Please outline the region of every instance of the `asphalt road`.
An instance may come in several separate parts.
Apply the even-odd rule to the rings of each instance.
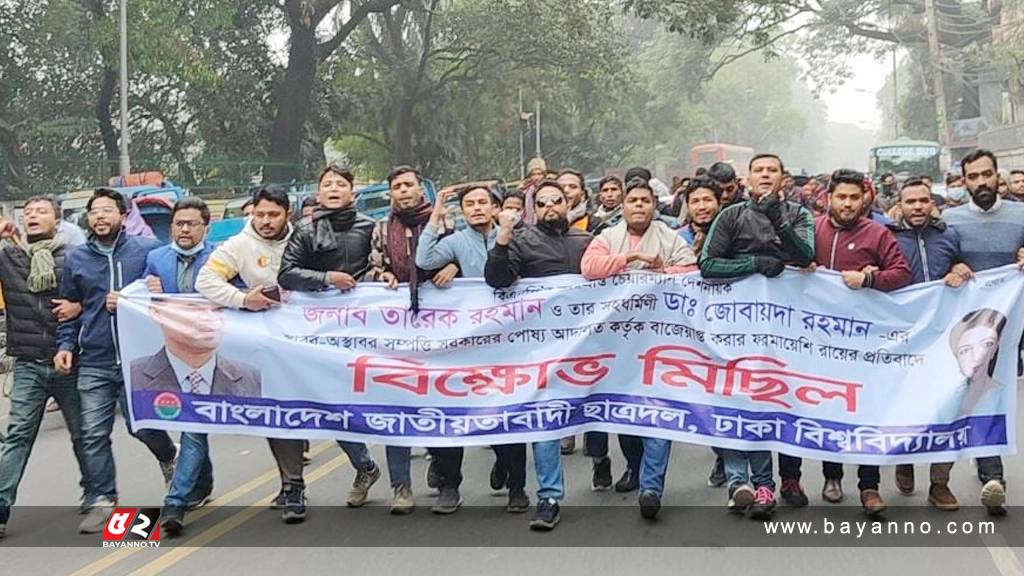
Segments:
[[[101,535],[77,535],[78,472],[59,415],[51,413],[45,421],[23,481],[6,539],[0,542],[0,574],[93,574],[286,575],[309,573],[406,574],[656,574],[902,574],[951,574],[1024,576],[1024,548],[1009,548],[1024,545],[1024,508],[1011,509],[1009,517],[994,524],[995,535],[949,538],[927,535],[916,539],[835,537],[767,537],[762,524],[725,513],[725,490],[706,487],[705,479],[713,458],[708,448],[675,444],[662,515],[654,524],[641,519],[635,505],[636,494],[590,491],[591,463],[579,452],[563,458],[568,495],[561,524],[552,534],[534,534],[527,529],[528,516],[503,513],[504,495],[493,495],[486,483],[493,456],[486,448],[467,448],[463,486],[464,508],[451,517],[430,514],[431,498],[423,480],[426,462],[419,450],[412,464],[418,509],[408,517],[390,517],[386,507],[390,497],[386,473],[373,489],[371,504],[358,510],[344,508],[344,499],[355,472],[333,442],[314,442],[315,457],[306,470],[311,509],[306,524],[286,527],[266,504],[278,489],[277,471],[264,440],[225,435],[211,438],[216,484],[213,503],[187,517],[185,534],[153,550],[113,550],[101,548]],[[927,467],[918,465],[918,490],[909,498],[896,493],[890,468],[883,468],[883,495],[892,507],[886,520],[929,522],[941,527],[951,520],[970,523],[988,521],[977,505],[979,485],[970,462],[959,462],[951,486],[965,508],[957,513],[942,513],[926,507]],[[165,493],[157,465],[142,445],[128,436],[119,420],[114,441],[122,506],[159,506]],[[796,511],[781,505],[775,519],[819,522],[826,515],[835,523],[865,521],[856,504],[854,466],[846,467],[846,504],[823,506],[819,495],[821,478],[817,462],[804,464],[805,484],[813,507]],[[1008,503],[1024,502],[1024,465],[1018,457],[1007,457]],[[613,440],[613,467],[617,479],[624,462]],[[373,446],[374,457],[384,465],[383,447]],[[528,489],[535,500],[531,460]]]

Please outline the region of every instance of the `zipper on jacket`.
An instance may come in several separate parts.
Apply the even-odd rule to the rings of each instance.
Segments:
[[[829,266],[830,269],[835,270],[835,258],[837,249],[837,245],[839,240],[840,232],[841,231],[837,230],[834,236],[832,241],[830,257]]]
[[[109,316],[109,321],[113,346],[115,354],[115,360],[117,365],[121,364],[119,349],[117,340],[116,321],[115,315],[112,312]],[[120,287],[115,290],[117,284],[115,277],[114,254],[113,250],[107,257],[108,261],[109,283],[109,288],[108,292],[119,291]],[[121,278],[120,269],[120,262],[118,262],[118,272],[117,277]],[[104,299],[104,307],[105,305],[105,297]],[[116,243],[115,248],[116,251]]]
[[[926,247],[923,239],[923,235],[921,231],[917,231],[918,244],[924,275],[925,281],[931,281],[929,266],[926,250]]]

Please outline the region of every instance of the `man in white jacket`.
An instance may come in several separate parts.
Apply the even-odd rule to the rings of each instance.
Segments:
[[[259,189],[254,198],[254,212],[240,234],[229,239],[215,250],[199,273],[196,282],[196,290],[209,300],[225,307],[255,311],[263,311],[280,305],[279,301],[268,296],[276,285],[283,252],[292,233],[289,215],[289,199],[286,192],[276,186]],[[274,508],[282,508],[282,519],[287,523],[301,522],[305,517],[305,504],[303,470],[303,440],[268,438],[268,443],[278,465],[282,484],[281,491],[273,503]],[[231,282],[239,278],[249,291],[242,291]]]

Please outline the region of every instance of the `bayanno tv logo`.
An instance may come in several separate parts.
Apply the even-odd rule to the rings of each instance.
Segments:
[[[156,548],[160,547],[159,508],[115,508],[111,514],[104,529],[102,547],[107,548]]]

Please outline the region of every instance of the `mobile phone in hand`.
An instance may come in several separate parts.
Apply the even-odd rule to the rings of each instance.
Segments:
[[[267,298],[275,301],[280,303],[282,299],[280,287],[276,285],[269,286],[261,288],[261,293]]]

